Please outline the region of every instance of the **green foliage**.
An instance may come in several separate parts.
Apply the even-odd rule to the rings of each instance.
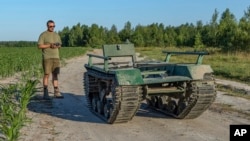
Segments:
[[[130,21],[126,22],[124,27],[119,33],[119,37],[121,41],[125,41],[128,40],[126,39],[131,40],[131,36],[133,33],[132,26],[130,22],[128,22]]]
[[[120,37],[119,39],[118,32],[116,26],[113,25],[111,28],[112,29],[108,32],[107,33],[107,37],[110,37],[106,39],[106,42],[109,44],[115,44],[120,42]]]
[[[3,78],[11,76],[16,73],[33,69],[34,71],[31,73],[37,74],[41,74],[42,70],[42,63],[41,65],[42,59],[41,50],[40,50],[36,47],[24,47],[20,48],[14,47],[1,47],[0,50],[0,65],[1,63],[0,70],[0,78]],[[88,48],[78,47],[73,47],[75,48],[69,47],[62,47],[60,50],[60,56],[62,61],[69,58],[76,56],[79,56],[85,54]]]
[[[198,33],[197,34],[195,37],[194,49],[197,51],[199,51],[203,50],[204,46],[202,42],[201,35],[202,34]]]
[[[218,41],[220,46],[222,46],[223,50],[227,52],[230,51],[235,51],[239,50],[236,48],[238,47],[236,43],[236,37],[238,28],[236,20],[233,14],[230,13],[229,9],[225,9],[227,10],[223,13],[222,14],[222,19],[221,17],[220,23],[218,27],[218,36],[217,34]]]
[[[33,41],[0,41],[0,47],[32,47],[37,45],[37,42]]]
[[[238,37],[237,39],[238,43],[237,43],[239,47],[242,51],[246,51],[248,50],[249,52],[250,48],[250,6],[249,6],[243,17],[240,20],[239,25],[239,29],[237,31],[237,37]]]
[[[25,123],[29,121],[25,114],[27,109],[27,106],[32,96],[34,95],[38,81],[39,80],[26,80],[24,83],[16,84],[15,85],[3,86],[0,89],[0,133],[4,134],[4,139],[10,141],[16,141],[20,135],[19,131],[25,124]]]
[[[247,83],[249,83],[250,81],[250,74],[248,70],[250,69],[250,67],[248,64],[250,63],[249,59],[250,61],[249,55],[248,55],[245,53],[238,53],[237,55],[231,54],[227,54],[223,53],[221,54],[215,54],[211,56],[208,57],[209,64],[211,64],[215,72],[214,74],[218,76],[220,76],[224,78],[237,80],[240,81]]]
[[[153,47],[151,46],[168,47],[176,46],[179,47],[185,46],[194,47],[197,51],[201,48],[204,49],[208,47],[214,47],[221,48],[225,52],[232,52],[236,53],[240,51],[250,51],[250,6],[238,23],[234,15],[228,8],[220,15],[216,8],[211,18],[211,22],[205,25],[203,25],[202,21],[197,21],[196,26],[192,23],[186,23],[179,26],[166,26],[161,23],[154,23],[147,25],[136,25],[134,29],[130,21],[126,22],[124,28],[118,31],[115,25],[112,25],[111,29],[104,28],[96,24],[92,24],[89,28],[87,25],[80,25],[79,23],[71,28],[65,27],[62,31],[58,31],[62,39],[64,46],[80,46],[95,47],[99,47],[103,44],[115,44],[123,42],[128,39],[137,46],[142,47]],[[217,18],[221,15],[220,19]]]
[[[14,73],[19,72],[25,71],[35,66],[41,62],[41,53],[35,46],[34,48],[30,47],[24,47],[20,48],[14,47],[1,47],[0,50],[0,65],[1,63],[0,72],[0,78],[3,77],[8,77],[13,75]]]

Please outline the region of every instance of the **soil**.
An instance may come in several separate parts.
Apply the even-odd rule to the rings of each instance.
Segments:
[[[60,90],[64,96],[64,99],[54,99],[51,101],[42,101],[42,91],[38,92],[36,98],[31,101],[27,115],[32,121],[22,128],[21,133],[20,141],[86,141],[168,141],[178,141],[182,140],[191,141],[229,141],[229,126],[235,124],[249,124],[250,122],[249,118],[245,115],[241,115],[240,112],[235,112],[222,110],[220,106],[223,104],[227,104],[238,110],[245,112],[250,112],[250,104],[249,100],[242,98],[229,96],[224,92],[219,91],[216,100],[209,109],[196,119],[186,120],[175,119],[169,116],[164,115],[148,108],[145,103],[142,103],[141,107],[134,118],[130,121],[126,123],[116,124],[107,124],[88,110],[83,87],[83,73],[86,71],[84,65],[88,60],[87,56],[81,56],[68,60],[65,66],[61,68],[61,72],[59,79]],[[53,95],[53,89],[50,84],[49,90],[52,97]],[[95,50],[91,53],[100,54],[101,50]],[[216,80],[226,84],[229,81],[220,80]],[[242,86],[238,82],[236,85]]]

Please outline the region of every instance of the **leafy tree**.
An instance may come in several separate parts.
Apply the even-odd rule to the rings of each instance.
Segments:
[[[60,36],[62,41],[62,45],[65,46],[69,46],[69,37],[70,31],[69,27],[64,27],[63,30],[58,32],[58,33]]]
[[[207,34],[202,34],[204,38],[203,39],[205,43],[209,46],[214,46],[214,47],[218,46],[218,42],[216,36],[217,38],[218,30],[218,21],[217,23],[219,13],[218,12],[216,8],[212,17],[210,24],[207,26],[208,27],[203,29],[207,31],[208,32],[204,32]]]
[[[194,47],[196,51],[200,51],[204,49],[204,46],[202,42],[201,36],[202,35],[198,32],[195,37],[195,40]]]
[[[237,33],[238,41],[238,45],[239,45],[241,50],[248,50],[249,52],[250,48],[250,5],[247,10],[247,11],[244,12],[244,16],[240,19],[239,25],[239,29]]]
[[[177,46],[193,46],[194,42],[194,38],[195,36],[196,30],[193,24],[186,23],[185,25],[182,25],[176,28],[177,38],[176,37]]]
[[[136,46],[144,47],[145,45],[143,33],[144,29],[144,27],[140,25],[137,25],[135,28],[135,30],[132,36],[132,39],[131,40],[135,45]]]
[[[83,31],[79,22],[77,25],[73,26],[71,30],[70,29],[69,40],[69,46],[73,47],[76,46],[82,46],[83,44]]]
[[[83,25],[81,26],[82,30],[82,35],[83,33],[82,40],[83,46],[90,46],[88,45],[89,37],[89,27],[87,25]]]
[[[174,46],[178,45],[177,44],[175,38],[176,40],[177,34],[175,31],[175,28],[170,26],[169,26],[167,27],[166,28],[164,33],[164,37],[162,38],[164,38],[164,42],[165,46],[169,47]]]
[[[93,47],[97,47],[102,45],[103,44],[104,44],[102,33],[103,28],[100,29],[98,25],[96,24],[92,24],[89,30],[89,37],[88,44]]]
[[[158,26],[157,30],[156,43],[157,46],[164,47],[165,46],[164,41],[164,27],[165,29],[164,24],[160,23]]]
[[[163,29],[160,29],[157,23],[154,23],[150,25],[146,28],[145,27],[146,31],[144,35],[144,40],[146,44],[146,46],[162,46],[164,45],[163,36],[164,35],[163,32],[164,27],[161,28]]]
[[[111,29],[109,29],[111,30],[107,32],[107,38],[106,43],[111,44],[119,43],[120,42],[120,38],[119,38],[117,29],[115,25],[112,25]]]
[[[119,37],[121,41],[125,41],[128,40],[126,39],[131,40],[131,37],[133,33],[132,27],[130,22],[128,22],[130,21],[126,22],[124,27],[119,33]]]
[[[217,37],[219,45],[221,46],[223,50],[228,52],[229,51],[236,51],[237,49],[237,45],[235,43],[236,39],[235,34],[236,36],[237,27],[237,23],[235,17],[230,11],[229,9],[226,9],[222,14],[219,25],[218,26],[218,35]]]

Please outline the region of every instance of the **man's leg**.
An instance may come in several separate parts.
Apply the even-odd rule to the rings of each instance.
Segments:
[[[58,84],[58,74],[56,73],[52,73],[52,81],[55,93],[57,91],[59,91]]]
[[[61,94],[59,90],[58,80],[58,76],[60,72],[60,60],[58,59],[54,59],[53,62],[54,63],[53,66],[52,78],[52,82],[54,87],[54,97],[57,98],[64,98]]]
[[[54,88],[54,97],[57,98],[64,98],[61,94],[59,90],[58,83],[58,74],[57,73],[53,73],[52,76],[52,80]]]
[[[44,92],[43,99],[48,100],[52,99],[49,97],[48,88],[49,75],[51,71],[51,63],[49,59],[45,60],[43,60],[43,67],[44,71],[43,82]]]
[[[52,73],[52,82],[55,89],[55,87],[58,88],[58,75],[56,73]]]
[[[50,99],[48,91],[48,83],[49,75],[47,74],[45,74],[43,78],[43,82],[44,92],[43,99],[47,100],[51,100]]]

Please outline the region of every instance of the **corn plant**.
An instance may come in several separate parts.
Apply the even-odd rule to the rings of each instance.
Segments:
[[[19,133],[20,129],[25,125],[25,123],[29,121],[29,120],[26,116],[27,106],[30,100],[35,93],[36,87],[36,86],[38,82],[37,80],[27,80],[25,83],[6,86],[2,86],[1,88],[0,99],[0,133],[4,134],[4,139],[9,141],[13,141],[17,140],[20,134]]]

